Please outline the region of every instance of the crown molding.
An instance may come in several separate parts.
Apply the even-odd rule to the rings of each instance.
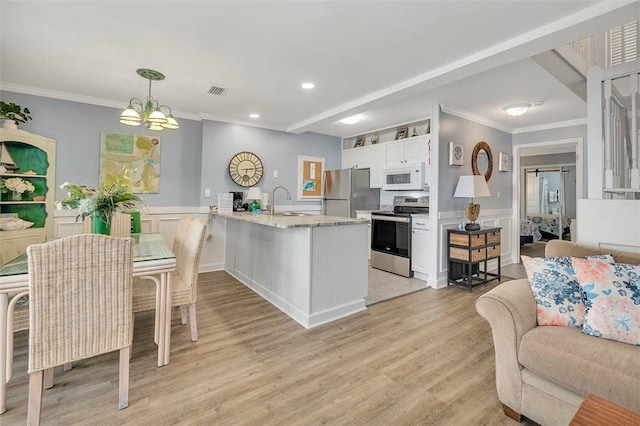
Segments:
[[[466,119],[470,121],[490,127],[513,135],[514,129],[504,125],[493,121],[486,118],[469,112],[458,108],[442,104],[440,106],[442,111],[451,115]]]
[[[582,118],[580,119],[568,120],[563,122],[549,123],[533,126],[514,129],[513,134],[517,134],[533,132],[546,130],[550,130],[560,128],[584,125],[588,124],[588,118]]]
[[[0,90],[37,96],[94,105],[119,109],[125,109],[129,103],[105,99],[85,96],[64,92],[50,90],[26,86],[0,82]],[[172,110],[174,117],[198,121],[202,121],[200,115],[175,111]]]

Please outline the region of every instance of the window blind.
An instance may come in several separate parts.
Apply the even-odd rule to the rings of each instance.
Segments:
[[[638,52],[640,32],[640,21],[635,21],[613,28],[607,32],[608,41],[607,42],[608,52],[607,56],[608,62],[608,66],[610,67],[638,60],[639,56]]]

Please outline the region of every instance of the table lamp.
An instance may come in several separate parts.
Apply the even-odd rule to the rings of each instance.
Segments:
[[[466,217],[469,221],[465,226],[466,231],[480,230],[480,225],[475,222],[479,215],[480,211],[480,204],[474,204],[473,199],[477,197],[487,197],[491,195],[484,176],[480,175],[471,175],[469,176],[460,176],[454,195],[454,197],[467,197],[472,199],[465,209]]]
[[[253,200],[248,207],[249,212],[260,211],[261,207],[258,200],[261,200],[262,196],[261,188],[257,187],[251,187],[248,191],[247,196],[247,200]]]

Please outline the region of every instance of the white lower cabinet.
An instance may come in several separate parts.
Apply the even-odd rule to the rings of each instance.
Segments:
[[[411,256],[412,271],[426,274],[428,271],[428,262],[427,262],[430,233],[429,228],[429,219],[428,215],[413,215],[412,220]]]
[[[370,262],[371,256],[371,213],[369,212],[356,212],[356,218],[359,219],[365,219],[369,221],[368,226],[368,258]]]

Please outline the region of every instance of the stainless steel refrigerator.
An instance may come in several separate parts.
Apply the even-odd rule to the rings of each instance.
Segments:
[[[370,183],[370,169],[344,169],[340,170],[325,171],[324,182],[323,209],[325,215],[356,218],[356,210],[374,210],[379,209],[380,201],[380,189],[372,189],[369,187]]]

